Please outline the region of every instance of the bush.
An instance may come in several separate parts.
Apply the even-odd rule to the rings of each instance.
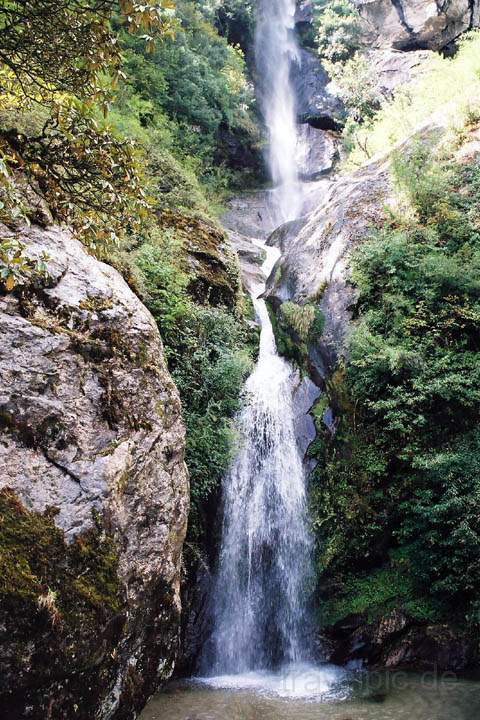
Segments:
[[[343,63],[329,64],[328,68],[330,76],[336,87],[336,92],[343,102],[351,119],[357,123],[364,123],[373,119],[381,106],[382,96],[378,89],[378,77],[367,58],[357,53],[354,57],[349,58]]]
[[[186,459],[191,478],[192,515],[191,536],[200,536],[203,530],[200,518],[203,505],[218,491],[223,476],[230,462],[235,445],[235,435],[232,421],[240,406],[241,388],[252,367],[252,357],[256,342],[244,318],[233,308],[196,305],[188,293],[191,277],[186,264],[186,253],[173,231],[152,231],[149,238],[135,253],[135,261],[142,274],[146,305],[152,313],[160,329],[170,370],[180,393],[187,432]]]
[[[398,89],[393,99],[383,104],[372,124],[358,129],[348,164],[353,167],[363,163],[368,158],[391,151],[396,144],[412,134],[423,123],[431,120],[437,114],[442,123],[450,127],[453,138],[464,130],[466,124],[473,123],[480,119],[480,31],[475,31],[464,37],[460,42],[459,52],[452,58],[433,55],[425,72],[415,81]]]
[[[312,484],[312,509],[319,546],[318,560],[322,591],[329,601],[326,621],[331,622],[350,612],[382,613],[382,605],[405,609],[413,618],[478,623],[477,600],[480,589],[480,526],[478,517],[480,444],[478,429],[480,415],[480,237],[477,223],[480,206],[480,170],[477,162],[453,167],[450,158],[436,157],[424,144],[393,160],[395,182],[410,205],[410,212],[392,220],[391,225],[377,231],[352,255],[353,279],[359,293],[348,366],[329,380],[330,401],[336,408],[339,419],[335,437],[321,431],[315,449],[319,462]],[[351,580],[361,572],[364,579]]]
[[[348,0],[315,0],[315,21],[317,28],[317,44],[320,57],[334,63],[343,62],[351,58],[360,46],[360,17],[354,5]]]

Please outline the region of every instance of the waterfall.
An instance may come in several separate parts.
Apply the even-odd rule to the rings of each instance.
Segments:
[[[223,531],[214,595],[213,630],[208,649],[207,671],[211,675],[229,675],[296,665],[308,658],[306,596],[311,564],[311,542],[308,525],[304,470],[294,431],[294,414],[292,404],[292,368],[277,354],[273,330],[265,302],[261,297],[265,287],[263,283],[255,288],[252,297],[261,327],[260,350],[257,364],[245,387],[244,407],[238,419],[240,448],[223,484]],[[294,95],[290,80],[291,65],[299,56],[293,33],[295,0],[261,0],[256,39],[258,71],[262,79],[260,91],[270,136],[269,162],[276,189],[274,195],[279,222],[297,217],[301,208],[301,192],[295,161],[297,139]],[[264,276],[269,275],[278,256],[278,250],[267,248]]]
[[[297,134],[295,94],[292,87],[291,76],[292,63],[300,61],[299,49],[294,31],[295,0],[259,0],[255,46],[255,54],[258,78],[257,90],[269,136],[267,159],[274,187],[272,195],[275,215],[278,224],[300,217],[302,205],[302,187],[298,177],[297,162]]]
[[[224,482],[224,525],[215,595],[215,627],[213,637],[213,672],[217,674],[238,673],[261,668],[269,668],[305,660],[306,637],[305,588],[310,566],[310,539],[307,527],[305,481],[301,458],[296,442],[293,422],[291,368],[276,352],[274,336],[264,299],[255,299],[254,304],[262,327],[259,358],[255,369],[246,384],[244,409],[239,418],[239,430],[242,440],[240,450]]]

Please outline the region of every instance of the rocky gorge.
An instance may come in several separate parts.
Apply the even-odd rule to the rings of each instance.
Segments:
[[[475,489],[464,490],[458,477],[475,476],[475,443],[466,449],[472,468],[458,451],[457,429],[467,438],[477,422],[476,389],[465,388],[457,375],[467,367],[475,383],[476,365],[469,360],[444,381],[460,396],[458,408],[447,389],[434,385],[448,361],[442,356],[427,380],[437,393],[432,401],[422,384],[426,357],[437,357],[433,344],[415,355],[414,350],[430,332],[429,317],[440,318],[431,335],[446,338],[448,354],[477,352],[476,288],[465,279],[459,290],[445,275],[467,276],[477,230],[479,131],[474,102],[465,110],[461,125],[445,103],[418,116],[405,99],[415,83],[428,83],[439,57],[456,58],[465,33],[480,26],[479,3],[356,0],[355,48],[371,69],[368,81],[375,113],[400,96],[408,106],[396,131],[363,140],[368,127],[312,40],[317,27],[316,3],[300,0],[291,30],[301,45],[290,78],[295,98],[298,179],[302,189],[302,212],[278,227],[268,187],[235,194],[217,222],[204,204],[190,175],[162,163],[155,177],[153,241],[135,239],[119,253],[101,257],[77,239],[75,230],[52,215],[41,190],[22,199],[26,218],[0,225],[2,242],[19,243],[26,271],[19,285],[0,294],[1,347],[0,352],[0,562],[2,569],[0,613],[0,711],[4,718],[126,720],[138,717],[149,698],[171,678],[197,674],[214,624],[212,607],[225,507],[221,479],[240,441],[232,430],[244,401],[241,388],[258,356],[258,323],[248,298],[265,279],[261,268],[272,249],[279,254],[263,293],[279,355],[291,364],[290,383],[296,445],[303,464],[314,543],[311,611],[314,618],[315,661],[373,669],[468,672],[477,669],[480,650],[475,600],[478,560],[475,541]],[[405,271],[398,258],[375,250],[375,239],[390,240],[394,248],[420,247]],[[455,256],[447,270],[438,269],[423,250],[435,246]],[[417,265],[430,280],[424,297],[412,295],[423,280],[408,275]],[[418,197],[408,184],[411,171],[420,190],[425,176],[435,193]],[[422,540],[439,551],[417,568],[413,559],[425,552]],[[345,129],[353,117],[354,152],[345,146]],[[446,570],[438,555],[460,569],[442,585]],[[258,147],[232,161],[258,163]],[[438,312],[428,305],[438,288],[443,305]],[[395,348],[404,326],[411,345]],[[387,280],[407,276],[408,290]],[[361,252],[372,253],[370,276]],[[157,269],[158,256],[166,256],[171,265]],[[404,385],[409,412],[401,416]],[[368,321],[365,344],[357,329]],[[458,527],[466,532],[449,545]],[[409,316],[399,320],[393,307]],[[450,507],[449,484],[456,492]],[[440,428],[427,436],[424,427]]]
[[[340,443],[335,451],[337,429],[351,411],[340,380],[349,362],[349,345],[359,295],[351,279],[350,255],[377,229],[388,225],[399,201],[391,171],[391,157],[396,153],[408,154],[419,142],[434,148],[447,133],[448,118],[438,113],[414,128],[387,154],[365,162],[365,166],[354,172],[337,174],[339,155],[335,129],[342,112],[342,104],[324,71],[308,49],[304,49],[298,65],[300,71],[293,79],[298,101],[300,178],[305,182],[305,212],[300,219],[286,224],[273,232],[261,196],[247,197],[234,201],[224,221],[231,230],[232,243],[238,248],[247,285],[252,273],[252,257],[244,252],[245,235],[253,238],[254,246],[263,239],[281,250],[281,257],[268,280],[266,296],[274,321],[278,347],[303,369],[299,387],[298,439],[306,452],[305,463],[315,466],[315,451],[308,453],[316,444],[313,417],[320,437],[327,438],[334,452],[345,452]],[[454,624],[430,622],[411,616],[400,605],[384,615],[370,609],[365,615],[353,612],[332,624],[324,623],[324,650],[327,659],[340,664],[360,659],[369,666],[423,670],[436,667],[441,670],[466,671],[478,663],[478,639]],[[387,97],[402,85],[422,76],[433,51],[444,49],[464,32],[478,23],[477,8],[464,5],[444,8],[385,3],[358,3],[368,61],[373,64],[378,90]],[[286,320],[282,309],[293,304],[301,314],[303,308],[321,313],[324,322],[320,339],[305,335]],[[457,162],[476,162],[479,148],[475,125],[458,154]],[[297,21],[304,31],[312,17],[312,6],[303,2],[298,9]]]

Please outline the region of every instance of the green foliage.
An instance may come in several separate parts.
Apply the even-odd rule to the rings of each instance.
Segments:
[[[188,293],[192,280],[192,271],[188,269],[187,255],[177,235],[171,231],[152,233],[148,240],[135,253],[136,263],[141,272],[146,293],[145,301],[157,321],[164,343],[168,363],[181,396],[187,432],[187,447],[186,458],[191,478],[192,515],[189,534],[198,540],[204,530],[201,519],[203,505],[218,491],[222,477],[230,461],[235,441],[232,420],[238,410],[242,385],[252,366],[252,356],[256,338],[252,334],[245,320],[234,307],[198,305]]]
[[[186,330],[189,334],[189,343],[182,353],[182,363],[174,368],[173,375],[184,402],[184,413],[187,429],[187,463],[192,477],[192,499],[194,503],[207,499],[212,492],[216,491],[231,459],[236,437],[233,430],[232,418],[240,407],[240,396],[243,383],[252,368],[252,357],[245,348],[246,340],[246,329],[224,309],[197,307],[188,320]]]
[[[136,264],[143,276],[148,294],[148,300],[149,308],[158,323],[162,338],[168,347],[175,342],[177,324],[183,320],[190,310],[190,304],[186,291],[189,280],[188,274],[178,267],[177,259],[181,249],[175,235],[171,232],[164,233],[161,237],[158,231],[152,230],[147,243],[143,244],[137,252],[135,258]]]
[[[255,3],[251,0],[221,0],[216,3],[215,14],[215,23],[222,35],[228,39],[231,44],[240,46],[244,52],[251,49],[253,42],[255,18]]]
[[[13,238],[6,238],[4,239],[0,237],[0,287],[9,292],[17,286],[23,285],[28,278],[30,281],[33,275],[44,276],[47,274],[47,266],[48,256],[44,255],[40,258],[33,260],[29,258],[25,255],[25,245]]]
[[[135,0],[122,0],[118,3],[112,0],[11,0],[0,5],[0,96],[19,92],[26,97],[49,104],[55,97],[56,93],[67,93],[90,101],[103,96],[107,88],[102,77],[103,73],[118,71],[121,64],[121,54],[117,39],[110,29],[110,21],[118,6],[127,23],[130,32],[142,31],[147,42],[153,40],[153,33],[169,34],[173,31],[174,4],[169,0],[140,3]]]
[[[282,320],[304,341],[308,340],[309,333],[315,320],[315,306],[311,305],[306,305],[302,306],[293,302],[287,301],[281,305],[280,312]]]
[[[99,526],[78,537],[72,544],[66,545],[62,531],[57,528],[51,511],[41,514],[27,511],[12,491],[5,489],[0,492],[0,565],[2,573],[0,592],[3,601],[13,614],[18,615],[20,607],[24,613],[36,614],[38,600],[49,590],[54,593],[58,621],[66,624],[69,630],[75,632],[96,632],[99,621],[103,622],[106,614],[111,616],[119,611],[122,600],[117,572],[118,566],[118,556],[114,541]]]
[[[445,619],[478,623],[476,600],[479,592],[480,525],[478,513],[480,453],[478,427],[480,416],[480,237],[477,218],[480,210],[480,171],[477,161],[454,167],[449,158],[438,157],[423,143],[393,161],[395,181],[410,209],[371,236],[353,255],[353,279],[359,291],[356,326],[350,341],[350,360],[345,371],[330,378],[329,395],[340,419],[335,438],[324,432],[313,449],[320,462],[315,474],[311,498],[315,532],[319,540],[318,564],[324,596],[329,600],[326,622],[332,622],[353,611],[376,615],[384,602],[387,607],[404,608],[413,618],[434,620]]]
[[[116,243],[120,236],[138,229],[142,219],[148,215],[148,205],[143,190],[137,159],[131,141],[118,138],[105,126],[97,121],[87,109],[75,102],[60,104],[52,104],[48,116],[38,129],[34,123],[30,130],[21,131],[5,125],[0,132],[0,149],[7,160],[10,172],[17,168],[22,168],[24,178],[33,191],[39,190],[57,220],[70,224],[91,245]],[[6,114],[4,121],[18,122],[18,117]],[[7,177],[3,194],[8,192]]]
[[[451,607],[467,608],[467,620],[478,623],[479,619],[476,613],[480,573],[480,517],[478,512],[480,497],[480,432],[478,428],[453,438],[445,447],[417,455],[412,464],[419,474],[419,481],[411,496],[405,499],[401,508],[406,520],[398,532],[400,542],[405,543],[411,566],[417,582],[425,592]]]
[[[351,119],[356,123],[362,124],[371,120],[381,107],[382,97],[377,88],[378,84],[378,77],[367,58],[358,53],[344,62],[330,63],[328,69],[330,76],[335,85],[337,94],[343,102]]]
[[[224,175],[229,185],[233,177],[229,172],[229,166],[238,171],[250,163],[254,172],[257,166],[259,154],[254,146],[260,141],[250,108],[253,103],[253,91],[246,78],[245,64],[242,52],[228,43],[205,18],[198,3],[178,2],[177,14],[180,24],[174,37],[157,44],[153,52],[147,52],[141,39],[123,34],[123,42],[127,50],[125,63],[126,83],[122,88],[117,105],[125,116],[130,114],[132,98],[139,109],[139,118],[143,127],[151,130],[152,141],[160,130],[163,147],[172,153],[185,166],[193,170],[214,193],[221,187]],[[148,143],[158,145],[158,141]]]
[[[270,312],[279,353],[297,363],[300,367],[304,368],[308,361],[308,346],[318,337],[322,334],[324,325],[324,318],[322,313],[316,305],[310,303],[302,305],[287,300],[280,307],[278,313]]]
[[[480,32],[474,31],[463,37],[459,44],[459,50],[453,58],[446,58],[439,55],[433,55],[421,76],[417,80],[398,89],[393,99],[383,103],[373,122],[361,127],[355,127],[355,132],[350,128],[347,143],[351,152],[348,163],[352,167],[360,165],[371,157],[391,151],[396,144],[415,132],[421,124],[436,116],[440,122],[450,128],[451,139],[456,139],[459,133],[463,132],[466,125],[473,124],[480,116]]]
[[[117,242],[121,236],[138,228],[149,209],[143,193],[141,175],[131,141],[118,137],[96,118],[96,105],[106,114],[114,83],[121,77],[120,65],[122,58],[117,36],[111,29],[110,22],[119,5],[111,0],[72,0],[33,2],[29,0],[13,0],[0,7],[0,99],[2,103],[3,126],[0,132],[0,197],[7,220],[13,222],[24,215],[22,192],[16,189],[15,173],[21,170],[25,196],[40,192],[46,200],[56,220],[70,224],[92,246]],[[141,4],[131,0],[120,0],[119,8],[130,32],[143,31],[142,42],[153,42],[152,33],[171,34],[173,6],[170,0]],[[31,116],[34,122],[27,122],[20,116]]]
[[[215,197],[216,208],[236,178],[235,168],[248,157],[254,174],[259,155],[253,145],[259,139],[249,108],[253,99],[241,51],[229,45],[206,19],[210,15],[203,3],[179,2],[176,14],[171,0],[142,4],[125,0],[119,4],[105,0],[80,3],[76,0],[36,4],[26,0],[8,3],[0,12],[0,94],[3,101],[0,122],[0,212],[9,225],[28,216],[29,199],[39,192],[46,200],[56,220],[71,225],[80,237],[100,254],[107,245],[120,245],[129,237],[141,232],[154,204],[156,210],[181,208],[209,213],[198,178]],[[107,122],[104,117],[116,92],[115,104]],[[18,169],[27,187],[18,189]],[[49,39],[42,31],[49,26]]]
[[[344,62],[353,56],[360,45],[360,17],[354,5],[348,0],[315,0],[315,21],[317,28],[317,41],[318,51],[321,57],[331,62]]]
[[[393,559],[393,563],[374,571],[370,574],[349,577],[337,597],[332,599],[321,608],[321,623],[325,625],[332,625],[350,615],[359,614],[364,615],[369,623],[384,617],[393,610],[397,609],[400,602],[405,611],[413,618],[419,620],[433,620],[439,617],[437,604],[433,602],[414,600],[415,592],[412,581],[402,568],[402,560]]]

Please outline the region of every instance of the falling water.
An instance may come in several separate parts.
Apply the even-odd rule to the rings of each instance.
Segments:
[[[272,197],[275,213],[279,224],[300,217],[302,203],[302,187],[298,177],[297,162],[297,134],[295,96],[291,80],[292,63],[300,62],[299,50],[294,30],[295,0],[259,0],[255,49],[258,82],[257,86],[264,117],[269,134],[267,159],[274,187]]]
[[[241,442],[237,456],[225,479],[223,488],[224,508],[223,533],[214,597],[214,629],[207,653],[209,674],[222,676],[297,665],[308,658],[307,639],[306,587],[310,571],[311,543],[308,529],[304,470],[294,431],[294,414],[292,404],[292,368],[277,354],[273,330],[265,302],[261,297],[265,288],[264,284],[256,287],[252,296],[261,328],[260,352],[256,368],[246,383],[244,409],[237,421]],[[295,1],[291,0],[261,0],[256,42],[259,75],[262,79],[261,95],[270,136],[269,158],[272,176],[277,188],[275,195],[280,222],[297,217],[300,211],[301,196],[295,162],[296,134],[294,94],[290,81],[291,64],[298,58],[293,32]],[[279,252],[267,247],[267,260],[264,267],[265,277],[272,269]]]
[[[293,422],[291,368],[276,352],[274,336],[264,299],[255,299],[254,303],[262,328],[259,359],[255,369],[245,385],[245,407],[238,420],[242,445],[224,484],[224,524],[218,575],[216,586],[215,629],[213,637],[214,673],[219,674],[244,672],[248,670],[273,667],[305,659],[306,640],[305,585],[310,565],[310,539],[307,530],[305,483],[301,457],[296,442]]]

